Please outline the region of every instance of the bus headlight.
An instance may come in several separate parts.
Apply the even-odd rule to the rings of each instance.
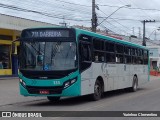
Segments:
[[[19,79],[20,82],[23,87],[26,87],[26,83],[21,79]]]
[[[67,88],[73,84],[78,80],[76,79],[71,79],[73,80],[69,80],[64,83],[64,89]]]

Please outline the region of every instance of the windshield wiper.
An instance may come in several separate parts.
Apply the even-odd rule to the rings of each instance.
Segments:
[[[61,44],[61,42],[57,42],[54,48],[53,47],[52,45],[51,59],[51,63],[52,65],[52,61],[55,56],[56,55]]]

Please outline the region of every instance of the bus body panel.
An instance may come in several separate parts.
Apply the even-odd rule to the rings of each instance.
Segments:
[[[148,82],[148,66],[144,65],[132,65],[118,64],[100,63],[92,63],[92,66],[88,69],[81,73],[81,95],[92,94],[94,91],[94,85],[96,80],[99,76],[103,78],[104,84],[104,91],[108,91],[120,89],[131,87],[132,87],[133,79],[133,78],[135,74],[138,78],[138,85],[140,86],[147,82]]]

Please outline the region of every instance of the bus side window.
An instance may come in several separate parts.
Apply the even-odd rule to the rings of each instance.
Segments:
[[[91,61],[91,52],[90,45],[88,44],[81,43],[81,60],[84,61]]]
[[[80,43],[80,70],[81,72],[90,67],[92,62],[90,61],[92,60],[91,57],[91,48],[90,44],[85,43],[81,42]]]

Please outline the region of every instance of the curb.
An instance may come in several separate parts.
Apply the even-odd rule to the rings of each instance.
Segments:
[[[0,80],[9,80],[18,79],[18,77],[0,77]]]

